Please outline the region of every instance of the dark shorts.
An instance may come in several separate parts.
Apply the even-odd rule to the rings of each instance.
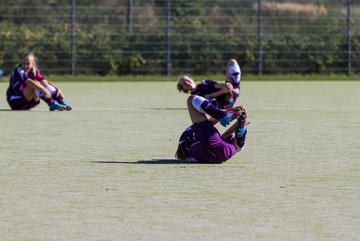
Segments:
[[[7,99],[8,103],[12,110],[28,110],[35,107],[36,106],[40,103],[40,101],[39,99],[35,100],[33,99],[29,101],[21,94],[22,95],[16,95],[8,96]]]
[[[210,121],[201,121],[203,122],[193,124],[191,127],[194,133],[193,137],[193,141],[191,147],[191,157],[195,158],[198,162],[203,163],[221,163],[229,159],[236,153],[236,149],[229,139],[224,139],[218,131]]]

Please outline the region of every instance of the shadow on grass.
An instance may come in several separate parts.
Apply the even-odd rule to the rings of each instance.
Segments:
[[[48,112],[50,110],[44,109],[30,109],[20,110],[4,109],[0,109],[0,112],[12,112],[17,113],[22,112],[26,113],[27,112],[33,112],[44,111]]]
[[[133,162],[119,161],[93,161],[94,163],[107,164],[194,164],[194,163],[189,161],[185,161],[174,159],[154,159],[150,160],[141,160]]]

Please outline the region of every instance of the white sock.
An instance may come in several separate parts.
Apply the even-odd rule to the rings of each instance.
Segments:
[[[234,64],[234,65],[229,66],[229,72],[230,76],[233,80],[235,83],[239,83],[241,78],[241,73],[240,66],[238,64]]]
[[[49,84],[46,88],[47,91],[51,93],[49,94],[54,94],[52,93],[56,92],[56,88],[54,86],[50,85]]]
[[[204,97],[198,96],[194,96],[192,99],[192,103],[193,107],[199,111],[201,113],[205,113],[205,111],[201,108],[201,104],[206,100]]]
[[[50,85],[45,88],[51,95],[56,91],[56,88]],[[38,90],[35,90],[35,92],[36,96],[40,97],[44,96],[42,92]]]

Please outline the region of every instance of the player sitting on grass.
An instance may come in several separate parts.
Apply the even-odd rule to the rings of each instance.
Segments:
[[[234,108],[225,110],[221,110],[202,97],[193,95],[187,99],[188,110],[193,124],[183,132],[180,138],[177,151],[175,155],[178,160],[189,160],[200,163],[221,163],[231,158],[236,152],[240,151],[244,148],[246,135],[247,133],[246,124],[247,112],[244,106]],[[208,119],[205,113],[210,115],[214,119],[219,120],[222,125],[225,126],[235,119],[238,121],[230,127],[222,136],[214,125],[215,121]]]
[[[193,95],[201,96],[205,98],[220,109],[224,109],[231,108],[234,103],[231,99],[231,95],[226,95],[231,92],[232,87],[231,83],[219,83],[212,80],[202,80],[201,83],[197,84],[195,82],[190,76],[186,75],[182,75],[179,79],[177,86],[179,92],[189,93],[189,92]]]
[[[39,97],[49,105],[49,111],[60,110],[70,110],[72,109],[64,100],[61,90],[44,78],[36,67],[36,59],[33,53],[28,53],[23,56],[22,61],[13,71],[10,78],[9,85],[6,93],[9,106],[14,110],[28,110],[34,107],[40,103]]]

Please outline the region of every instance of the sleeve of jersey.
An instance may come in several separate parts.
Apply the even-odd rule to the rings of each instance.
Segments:
[[[29,78],[27,74],[24,72],[22,74],[22,80],[24,81],[28,79]]]
[[[201,83],[205,85],[215,85],[215,82],[211,80],[202,80]]]
[[[44,80],[44,78],[41,74],[39,70],[37,70],[36,73],[35,79],[39,81]]]

